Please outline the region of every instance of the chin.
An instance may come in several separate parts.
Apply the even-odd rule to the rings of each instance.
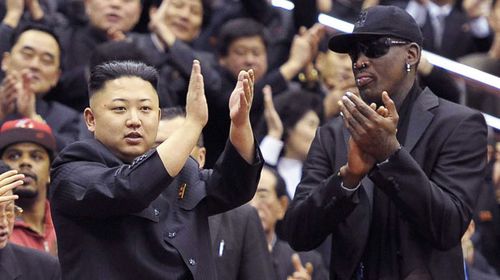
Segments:
[[[30,187],[23,187],[19,188],[16,188],[13,193],[19,196],[19,199],[29,199],[34,198],[38,196],[38,190],[34,189]]]

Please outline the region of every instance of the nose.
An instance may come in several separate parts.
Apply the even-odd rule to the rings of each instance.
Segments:
[[[129,116],[126,123],[127,127],[137,128],[141,126],[141,122],[139,114],[140,113],[136,110],[130,110]]]
[[[185,19],[188,19],[190,15],[190,7],[188,5],[184,5],[184,6],[178,9],[178,15]]]
[[[251,52],[250,51],[245,54],[245,64],[248,66],[252,66],[254,65],[256,60],[256,56]]]
[[[355,57],[353,57],[353,66],[352,66],[354,70],[359,70],[367,67],[368,65],[368,60],[364,53],[359,51]]]

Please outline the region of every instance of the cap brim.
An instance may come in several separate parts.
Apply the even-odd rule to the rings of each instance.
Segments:
[[[367,32],[360,32],[356,33],[349,33],[336,35],[332,37],[329,41],[328,45],[329,49],[335,52],[342,53],[348,53],[353,47],[356,42],[372,37],[387,36],[387,33]]]

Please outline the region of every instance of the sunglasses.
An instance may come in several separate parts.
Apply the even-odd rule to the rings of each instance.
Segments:
[[[349,51],[349,55],[353,62],[357,61],[359,54],[362,53],[369,58],[378,58],[383,56],[388,53],[391,46],[401,45],[405,45],[411,43],[407,41],[394,39],[386,37],[382,37],[372,40],[362,41],[355,43],[354,47]]]

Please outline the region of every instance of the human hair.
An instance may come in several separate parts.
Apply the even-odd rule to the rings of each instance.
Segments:
[[[276,196],[279,198],[285,196],[289,199],[290,199],[286,187],[286,183],[283,178],[276,170],[276,169],[270,166],[265,164],[263,167],[263,169],[265,169],[273,174],[273,175],[276,179],[276,184],[275,188]]]
[[[219,32],[217,42],[217,50],[219,57],[224,57],[228,55],[229,48],[233,42],[241,38],[244,38],[257,36],[261,38],[267,50],[268,40],[263,25],[256,21],[250,18],[238,18],[229,21],[222,26]]]
[[[212,16],[212,9],[213,1],[211,0],[200,0],[202,4],[203,13],[202,18],[202,27],[205,27],[209,23]],[[152,0],[151,3],[150,7],[156,7],[158,8],[164,0]]]
[[[161,111],[161,120],[171,120],[177,118],[177,117],[186,118],[186,114],[185,110],[181,107],[180,106],[176,106],[174,107],[162,108]],[[203,135],[201,132],[197,142],[197,147],[204,147],[204,142]]]
[[[96,66],[91,71],[88,83],[89,100],[98,91],[102,89],[107,81],[114,80],[123,77],[137,77],[149,82],[156,90],[158,82],[158,73],[156,69],[141,62],[129,61],[110,61]]]
[[[97,46],[92,53],[89,60],[89,68],[92,69],[96,66],[103,63],[111,61],[134,61],[143,62],[148,65],[152,65],[152,64],[144,53],[135,43],[124,40],[120,41],[111,41],[103,43]]]

